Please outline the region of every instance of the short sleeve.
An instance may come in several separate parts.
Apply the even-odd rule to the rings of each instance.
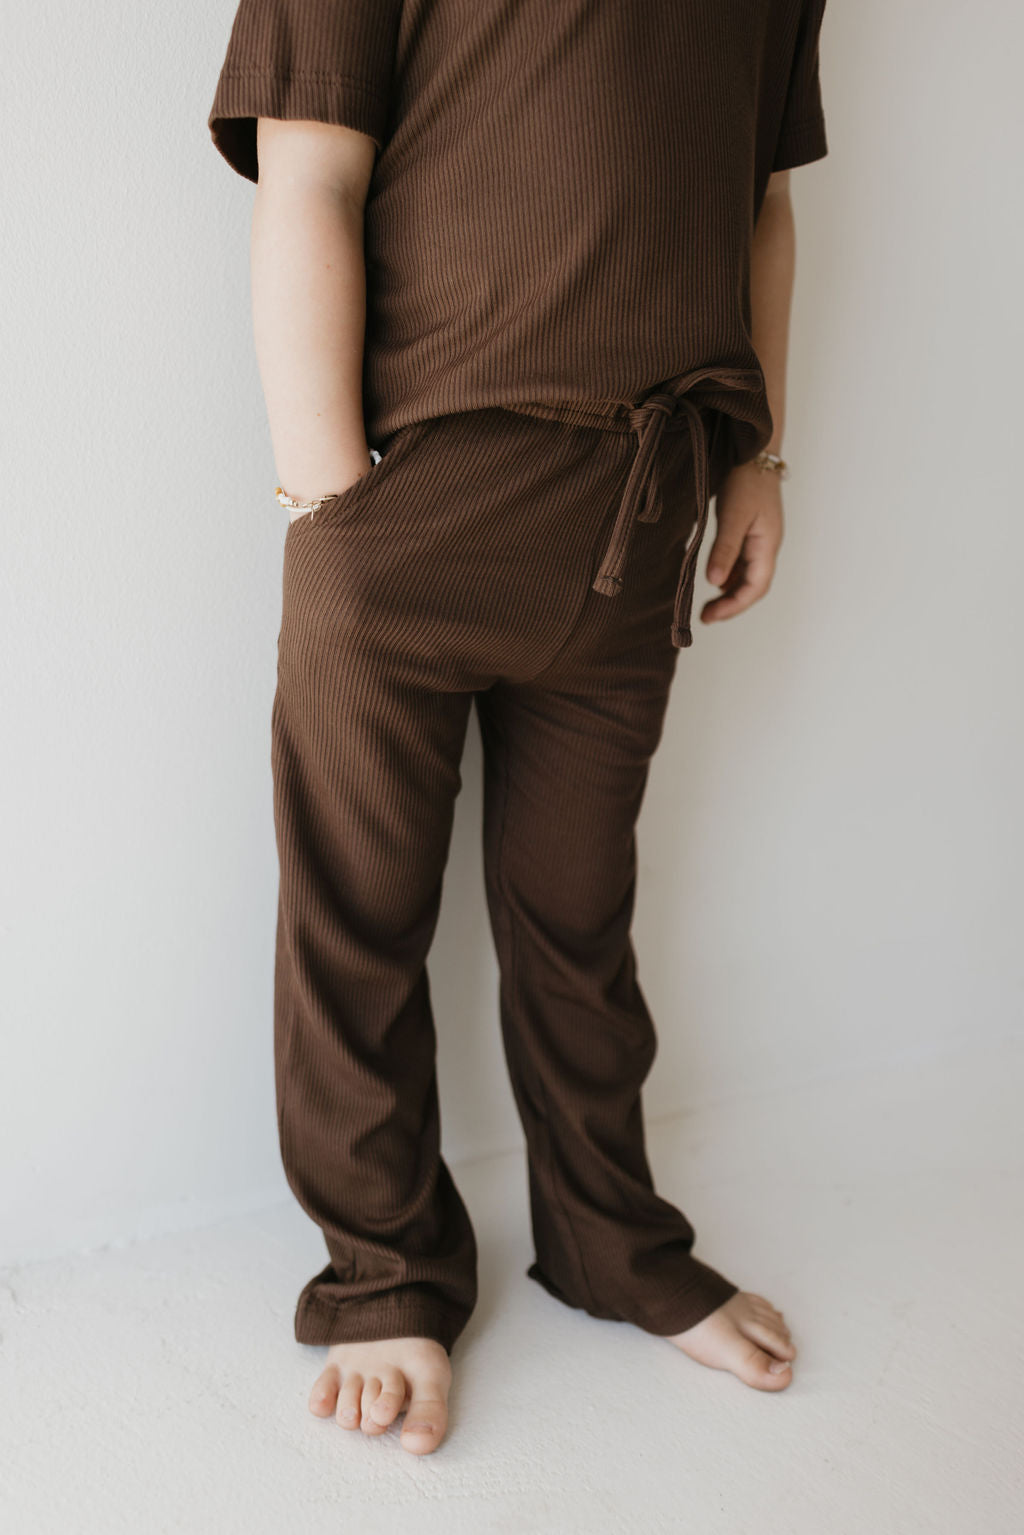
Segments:
[[[776,171],[811,162],[824,157],[828,151],[819,72],[819,42],[826,0],[804,0],[790,70],[783,117],[771,169]]]
[[[234,169],[252,181],[258,181],[256,122],[258,117],[311,120],[352,127],[371,136],[380,149],[384,142],[401,0],[239,0],[207,124],[215,146]]]

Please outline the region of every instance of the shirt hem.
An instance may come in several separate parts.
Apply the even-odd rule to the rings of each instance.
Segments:
[[[823,157],[829,152],[823,115],[815,115],[789,125],[784,135],[778,142],[772,164],[772,170],[777,171],[812,162]]]

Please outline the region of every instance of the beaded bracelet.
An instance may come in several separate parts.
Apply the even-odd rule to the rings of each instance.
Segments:
[[[286,493],[278,484],[275,488],[275,496],[280,505],[288,509],[313,512],[328,502],[336,498],[339,492],[329,493],[310,501],[297,501]],[[371,448],[369,452],[371,460],[370,468],[380,461],[381,455],[378,450]]]
[[[310,501],[297,501],[284,492],[282,487],[278,484],[275,488],[275,495],[280,505],[286,508],[312,512],[320,507],[335,497],[337,493],[330,493]]]

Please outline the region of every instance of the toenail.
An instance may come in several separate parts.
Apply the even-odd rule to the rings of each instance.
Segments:
[[[433,1432],[433,1425],[422,1422],[416,1422],[406,1425],[406,1429],[413,1432]]]
[[[780,1373],[790,1368],[789,1362],[777,1360],[768,1365],[768,1369],[770,1373]]]
[[[354,1421],[358,1415],[355,1409],[344,1409],[341,1416],[344,1421]]]

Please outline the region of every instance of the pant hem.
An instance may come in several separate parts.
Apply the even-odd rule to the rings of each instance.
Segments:
[[[408,1297],[398,1300],[375,1296],[335,1302],[307,1298],[300,1302],[295,1314],[294,1331],[296,1341],[310,1345],[328,1345],[345,1342],[366,1342],[399,1337],[426,1337],[441,1344],[449,1355],[468,1319],[459,1319],[433,1304]]]
[[[696,1325],[739,1292],[740,1287],[702,1264],[703,1273],[697,1280],[692,1279],[668,1301],[654,1309],[648,1319],[637,1323],[644,1330],[662,1337],[674,1336]]]
[[[695,1325],[739,1292],[740,1287],[700,1261],[691,1257],[689,1263],[692,1271],[682,1286],[665,1299],[646,1306],[631,1306],[628,1311],[605,1309],[575,1301],[567,1295],[534,1262],[525,1273],[555,1298],[571,1308],[582,1310],[598,1319],[629,1322],[650,1333],[663,1337],[673,1336]]]

